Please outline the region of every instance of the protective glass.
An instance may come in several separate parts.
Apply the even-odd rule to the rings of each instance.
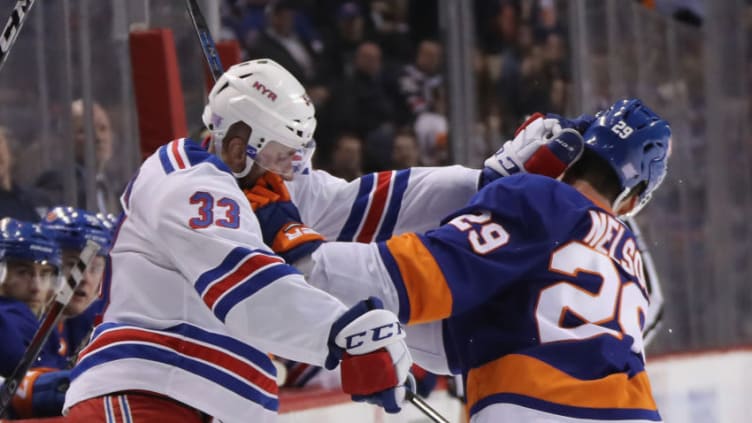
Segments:
[[[309,161],[315,149],[315,142],[312,140],[301,148],[295,149],[288,147],[276,141],[267,141],[261,149],[257,150],[253,147],[249,145],[246,150],[247,154],[256,164],[269,171],[276,173],[286,180],[292,180],[296,172],[301,171],[303,166]]]

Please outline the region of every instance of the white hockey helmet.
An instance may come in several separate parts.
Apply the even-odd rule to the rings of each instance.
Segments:
[[[216,82],[209,94],[202,118],[204,123],[211,133],[217,152],[221,151],[221,144],[229,127],[240,120],[249,125],[252,129],[247,148],[247,156],[245,170],[234,175],[239,178],[248,174],[254,162],[268,170],[279,174],[287,179],[291,179],[295,170],[292,161],[306,164],[316,145],[312,138],[316,126],[315,109],[303,86],[289,71],[270,59],[258,59],[237,64],[229,68]]]

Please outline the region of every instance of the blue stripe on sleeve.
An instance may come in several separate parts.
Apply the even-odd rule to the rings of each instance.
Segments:
[[[169,159],[167,149],[168,143],[159,148],[159,158],[163,168],[166,174],[169,174],[175,170]]]
[[[251,296],[258,291],[282,277],[292,274],[300,274],[297,270],[291,266],[284,264],[278,264],[264,270],[234,287],[222,298],[214,305],[214,314],[224,323],[226,316],[234,306]]]
[[[394,285],[398,294],[399,304],[399,310],[398,317],[401,323],[406,323],[409,321],[410,313],[410,304],[404,282],[396,262],[387,247],[385,242],[380,242],[377,244],[380,255]]]
[[[224,275],[232,269],[241,261],[250,255],[254,251],[241,247],[236,247],[228,254],[219,266],[205,272],[199,277],[194,285],[200,296],[203,295],[208,285]]]
[[[337,241],[353,241],[357,230],[364,218],[369,199],[369,195],[373,187],[375,179],[375,174],[371,173],[360,178],[360,184],[357,196],[352,206],[350,214],[337,239]]]
[[[392,236],[396,222],[401,206],[404,194],[407,188],[410,174],[410,169],[405,169],[396,172],[393,185],[391,197],[388,204],[385,216],[380,229],[375,240],[378,241],[382,241],[387,239]]]

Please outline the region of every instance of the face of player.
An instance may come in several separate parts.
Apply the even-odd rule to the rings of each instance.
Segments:
[[[256,152],[249,148],[248,153],[249,157],[254,160],[254,163],[266,170],[276,173],[286,180],[293,180],[296,169],[296,166],[303,166],[310,159],[315,147],[315,142],[311,141],[306,147],[298,149],[291,148],[275,141],[268,141],[260,151]]]
[[[77,316],[87,309],[97,297],[104,273],[105,261],[104,257],[96,256],[88,267],[81,282],[75,292],[69,303],[64,310],[64,316],[69,317]],[[77,263],[79,252],[72,250],[63,250],[63,271],[66,278],[69,275],[72,269]]]
[[[26,303],[35,314],[40,315],[52,291],[54,280],[56,276],[55,268],[52,265],[36,263],[29,261],[19,261],[9,260],[7,264],[7,273],[5,281],[0,287],[0,292],[3,296],[17,300]]]

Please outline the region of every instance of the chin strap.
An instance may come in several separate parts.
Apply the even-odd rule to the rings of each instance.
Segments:
[[[245,162],[245,166],[244,168],[240,173],[232,172],[234,177],[238,179],[242,178],[248,175],[250,172],[253,166],[254,161],[252,160],[246,155]]]

